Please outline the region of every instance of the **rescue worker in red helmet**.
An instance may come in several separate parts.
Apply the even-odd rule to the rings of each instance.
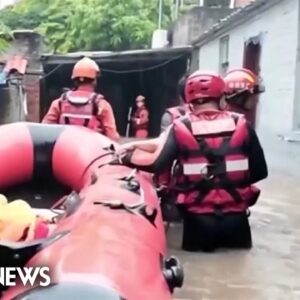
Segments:
[[[154,181],[156,185],[158,193],[161,199],[161,204],[163,219],[168,222],[177,222],[181,220],[181,216],[175,204],[176,196],[176,192],[173,187],[176,186],[176,179],[171,172],[176,169],[178,163],[174,162],[173,167],[169,168],[163,172],[154,175]],[[178,87],[179,100],[181,105],[173,107],[168,108],[165,112],[162,117],[161,124],[161,132],[165,131],[175,120],[182,117],[186,115],[190,110],[189,104],[185,104],[185,97],[184,93],[185,83],[187,76],[184,76],[179,80]]]
[[[172,164],[174,160],[178,158],[181,168],[181,177],[176,188],[178,193],[177,204],[182,206],[184,224],[182,248],[188,251],[213,251],[218,247],[250,248],[252,244],[251,232],[248,220],[248,208],[255,204],[260,192],[251,185],[267,177],[268,173],[263,150],[256,134],[243,116],[220,110],[219,105],[225,89],[225,84],[223,80],[218,74],[208,71],[198,71],[189,76],[185,88],[186,103],[190,103],[192,112],[186,117],[177,120],[157,139],[141,143],[129,143],[119,148],[123,164],[149,172],[160,172]]]
[[[247,69],[244,68],[232,69],[225,75],[224,79],[226,86],[225,92],[225,96],[226,104],[222,106],[227,110],[238,113],[245,114],[246,118],[249,119],[249,112],[255,107],[256,103],[255,95],[257,95],[265,92],[265,87],[263,83],[261,78],[257,76],[251,71]]]
[[[134,115],[132,119],[133,128],[135,137],[138,138],[147,138],[149,134],[148,135],[149,117],[149,112],[146,106],[145,101],[145,97],[141,95],[140,95],[136,97],[136,110]]]
[[[100,74],[100,70],[97,64],[89,58],[85,57],[77,62],[73,68],[72,77],[75,87],[73,91],[65,91],[60,98],[53,101],[47,113],[43,118],[42,123],[51,124],[66,124],[84,126],[103,134],[112,139],[117,140],[119,139],[119,135],[117,131],[115,119],[112,108],[108,101],[106,101],[102,95],[94,92],[97,84],[97,79]]]

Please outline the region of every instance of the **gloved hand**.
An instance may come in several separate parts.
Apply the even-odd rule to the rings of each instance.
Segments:
[[[130,143],[132,145],[127,144],[121,145],[116,147],[115,150],[114,158],[112,162],[109,164],[118,165],[123,164],[123,158],[134,151],[135,147]]]
[[[163,198],[167,195],[168,191],[168,187],[163,185],[159,186],[156,188],[156,190],[157,194],[159,198]]]

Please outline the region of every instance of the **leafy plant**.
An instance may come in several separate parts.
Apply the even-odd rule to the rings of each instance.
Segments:
[[[0,54],[6,51],[10,44],[9,45],[9,40],[12,38],[10,29],[5,25],[1,22],[0,23]]]
[[[159,0],[153,0],[55,0],[22,0],[15,6],[0,12],[0,20],[12,29],[26,28],[24,29],[36,29],[44,36],[47,44],[52,51],[61,53],[80,50],[84,51],[91,50],[125,50],[148,47],[150,43],[153,30],[157,27]],[[171,22],[173,0],[164,0],[163,11],[163,25],[166,26]]]

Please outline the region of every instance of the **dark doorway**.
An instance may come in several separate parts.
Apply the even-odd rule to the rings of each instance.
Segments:
[[[131,52],[117,53],[109,55],[101,55],[93,57],[102,70],[102,75],[100,79],[97,91],[104,95],[106,99],[110,102],[113,108],[119,133],[125,137],[129,109],[134,106],[136,96],[142,93],[146,98],[146,102],[150,115],[149,134],[153,137],[158,135],[160,131],[160,123],[162,115],[167,107],[178,105],[179,101],[177,84],[180,79],[186,72],[192,50],[189,46],[185,48],[181,48],[150,50],[139,50]],[[60,96],[64,87],[71,87],[72,83],[70,77],[74,63],[81,57],[66,56],[53,56],[45,57],[43,64],[45,74],[50,74],[45,76],[41,83],[41,117],[46,113],[52,101]]]
[[[251,38],[251,39],[246,42],[245,41],[244,50],[244,58],[243,67],[248,69],[255,73],[257,75],[261,74],[260,73],[260,69],[261,47],[261,43],[259,39],[260,38]],[[256,122],[257,106],[259,98],[259,95],[256,95],[254,99],[255,103],[252,110],[246,113],[246,117],[247,119],[252,125],[254,127],[256,126]]]

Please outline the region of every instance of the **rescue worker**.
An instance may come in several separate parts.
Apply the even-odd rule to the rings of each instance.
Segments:
[[[184,224],[182,248],[188,251],[213,251],[218,247],[251,248],[252,242],[250,226],[248,220],[248,208],[255,204],[259,195],[259,190],[254,188],[253,184],[267,177],[268,173],[264,153],[254,129],[247,122],[243,116],[220,110],[219,103],[224,94],[225,86],[224,80],[216,73],[208,71],[198,71],[190,75],[185,86],[185,94],[186,102],[191,104],[192,113],[185,117],[177,120],[157,139],[136,143],[129,143],[120,147],[119,151],[123,164],[149,172],[160,172],[172,164],[174,160],[179,159],[180,166],[176,188],[178,193],[177,204],[182,206]]]
[[[107,102],[101,94],[94,93],[97,83],[97,79],[100,74],[100,70],[97,64],[89,58],[85,57],[77,62],[73,68],[72,77],[75,87],[73,91],[65,91],[60,98],[53,101],[47,113],[43,118],[42,123],[51,124],[67,124],[84,126],[96,131],[105,135],[113,140],[119,140],[119,135],[116,128],[115,119],[111,105]]]
[[[226,74],[224,79],[226,86],[226,95],[225,97],[226,103],[222,105],[224,109],[238,113],[244,114],[249,121],[251,111],[255,108],[256,102],[255,95],[257,95],[265,92],[265,86],[264,86],[261,78],[257,76],[251,71],[244,68],[238,69],[233,69]]]
[[[49,231],[49,226],[50,220],[46,220],[46,219],[36,215],[30,205],[21,199],[15,200],[9,203],[7,199],[4,195],[0,194],[0,240],[15,242],[27,241],[31,241],[36,239],[47,238]]]
[[[154,182],[157,188],[158,194],[161,199],[161,207],[164,220],[168,222],[177,222],[181,220],[180,214],[175,204],[176,197],[176,193],[173,188],[176,184],[176,179],[172,176],[172,172],[176,167],[176,163],[175,161],[172,167],[159,174],[154,174]],[[161,124],[161,132],[165,131],[175,120],[186,115],[186,113],[190,111],[189,105],[185,103],[184,97],[184,92],[185,82],[187,77],[185,76],[179,80],[178,87],[179,97],[181,105],[169,108],[165,112],[162,117]]]
[[[149,120],[149,112],[147,109],[145,102],[145,97],[141,95],[140,95],[136,97],[136,110],[134,115],[132,119],[132,124],[134,132],[134,136],[137,138],[147,138],[149,134],[148,132]]]

